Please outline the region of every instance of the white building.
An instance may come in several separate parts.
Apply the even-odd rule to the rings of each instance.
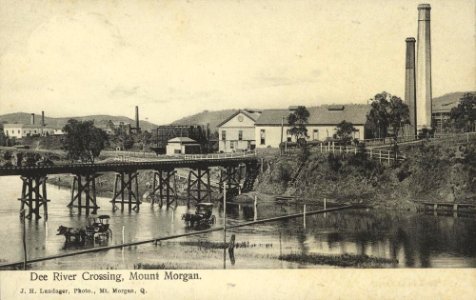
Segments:
[[[366,122],[366,116],[370,109],[370,105],[362,105],[353,104],[349,105],[328,105],[308,108],[310,115],[306,126],[308,136],[305,140],[312,141],[325,141],[333,138],[336,133],[338,124],[343,121],[351,122],[356,130],[353,135],[355,139],[363,140],[365,138],[364,133],[364,126]],[[289,109],[283,109],[279,110],[265,110],[258,119],[255,124],[255,136],[257,148],[278,147],[281,142],[281,135],[283,142],[296,142],[294,137],[290,133],[291,126],[287,125],[287,118],[292,111]]]
[[[58,134],[63,134],[62,130],[51,127],[42,126],[39,124],[4,124],[3,127],[4,134],[9,137],[21,138],[29,136],[33,136],[38,135],[42,136]]]
[[[190,138],[186,137],[177,137],[169,140],[166,146],[166,155],[189,154],[195,154],[200,153],[201,148],[199,144],[194,140]]]
[[[218,125],[219,139],[219,152],[231,152],[252,150],[256,147],[255,132],[255,128],[254,130],[255,123],[259,116],[260,112],[249,111],[245,110],[239,110]]]

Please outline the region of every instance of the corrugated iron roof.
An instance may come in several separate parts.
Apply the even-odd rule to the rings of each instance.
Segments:
[[[366,116],[372,106],[365,104],[349,104],[347,105],[326,105],[315,107],[309,107],[308,110],[310,114],[308,121],[308,125],[336,125],[344,120],[352,123],[355,125],[364,125],[366,122]],[[287,124],[287,117],[292,111],[288,109],[277,109],[273,110],[264,110],[254,125],[281,125],[283,115],[285,118],[284,122]]]
[[[176,137],[169,140],[168,139],[168,143],[197,143],[196,141],[188,137]]]

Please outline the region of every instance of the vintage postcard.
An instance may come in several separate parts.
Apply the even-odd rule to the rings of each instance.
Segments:
[[[476,294],[476,121],[475,1],[292,0],[188,0],[24,1],[0,0],[0,291],[0,299],[101,299],[105,298],[172,299],[307,299],[324,298],[356,299],[471,298]]]

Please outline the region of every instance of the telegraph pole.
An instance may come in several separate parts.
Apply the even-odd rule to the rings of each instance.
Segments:
[[[224,231],[224,240],[223,238],[224,243],[223,248],[224,246],[223,265],[224,269],[226,269],[226,230],[226,184],[224,181],[223,186],[223,200],[224,218],[224,223],[223,227]]]
[[[23,208],[20,212],[20,218],[22,225],[22,239],[23,243],[24,261],[24,270],[28,269],[27,268],[27,252],[26,241],[26,237],[25,218],[25,211]]]

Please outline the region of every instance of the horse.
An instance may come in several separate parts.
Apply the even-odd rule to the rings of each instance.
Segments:
[[[67,243],[75,242],[76,243],[84,243],[86,238],[86,230],[82,229],[67,227],[61,225],[58,229],[57,231],[58,231],[57,235],[64,235]]]

